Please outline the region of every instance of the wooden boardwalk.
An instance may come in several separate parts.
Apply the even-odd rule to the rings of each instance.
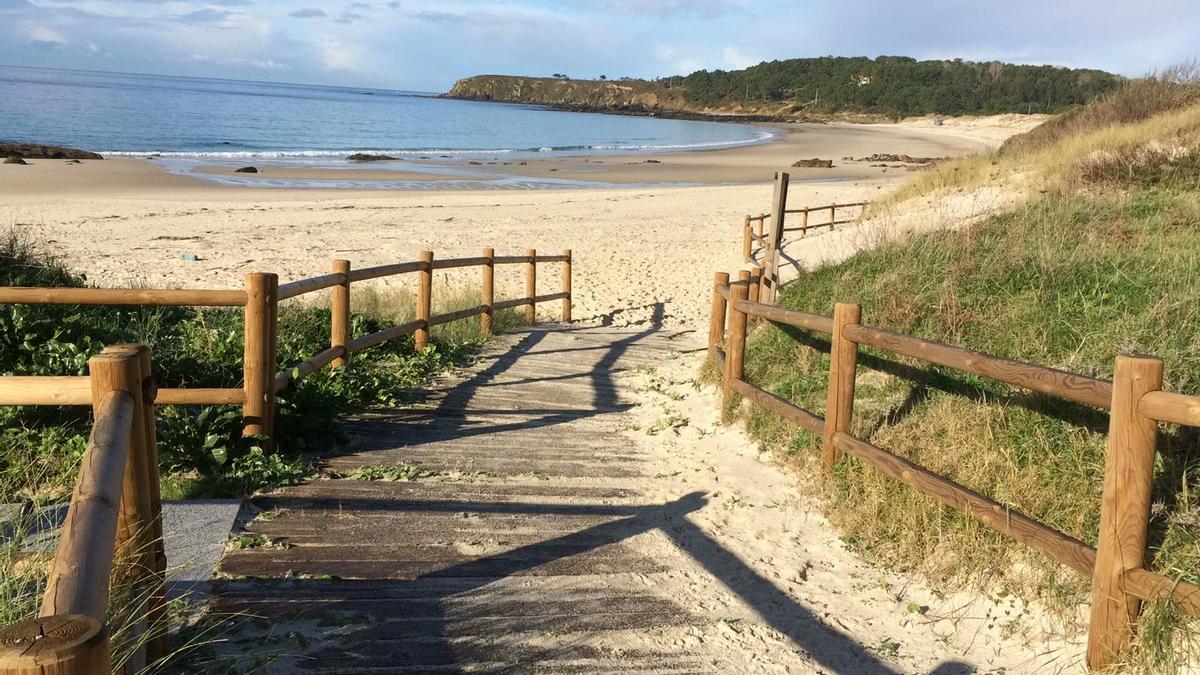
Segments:
[[[655,579],[674,563],[637,541],[700,505],[687,497],[666,505],[649,503],[638,487],[650,481],[644,455],[622,436],[623,413],[630,405],[614,378],[623,370],[654,366],[674,347],[669,335],[651,330],[550,326],[503,337],[467,372],[440,383],[415,407],[349,421],[352,442],[346,454],[327,458],[330,477],[253,499],[262,513],[245,531],[270,538],[271,545],[228,552],[221,565],[213,610],[263,617],[237,633],[232,645],[240,650],[275,652],[274,672],[722,672],[721,657],[698,650],[689,629],[717,621],[697,607],[685,606]],[[430,473],[416,481],[355,480],[347,477],[363,467],[413,467]]]

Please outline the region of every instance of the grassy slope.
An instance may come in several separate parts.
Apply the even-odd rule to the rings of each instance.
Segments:
[[[929,189],[978,185],[1019,170],[1052,189],[1028,204],[961,231],[935,233],[888,244],[834,266],[810,272],[781,292],[783,305],[828,315],[835,300],[860,302],[867,323],[988,352],[1103,377],[1110,376],[1115,355],[1137,350],[1164,357],[1168,390],[1200,393],[1200,194],[1196,181],[1200,108],[1191,107],[1101,129],[1083,129],[993,157],[965,161],[927,177],[908,195],[930,197]],[[859,374],[854,425],[856,434],[1092,544],[1096,541],[1107,414],[977,378],[865,349]],[[997,585],[1028,597],[1041,596],[1068,618],[1087,601],[1088,580],[849,459],[822,486],[831,516],[854,545],[892,566],[918,570],[947,585]],[[1194,430],[1165,427],[1157,465],[1151,540],[1152,569],[1200,583],[1200,450]],[[816,412],[824,409],[829,345],[801,332],[766,326],[753,336],[746,361],[749,380]],[[742,409],[752,432],[788,450],[798,462],[811,465],[818,440],[762,411]],[[1196,632],[1163,630],[1180,624],[1159,622],[1143,632],[1141,666],[1171,667],[1171,640],[1194,641]],[[1144,152],[1147,146],[1175,148],[1172,153]]]

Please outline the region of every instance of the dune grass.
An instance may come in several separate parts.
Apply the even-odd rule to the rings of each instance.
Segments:
[[[1107,379],[1119,353],[1144,352],[1164,358],[1167,390],[1200,394],[1200,100],[1194,79],[1176,83],[1148,82],[1127,88],[997,153],[950,162],[917,177],[875,212],[886,213],[908,199],[935,200],[948,190],[965,190],[989,184],[1043,186],[1026,203],[962,229],[900,237],[834,265],[807,272],[780,292],[781,305],[829,315],[834,302],[860,302],[865,323],[999,355]],[[861,352],[853,425],[855,434],[1086,542],[1096,544],[1108,413],[864,347]],[[829,476],[813,484],[850,546],[888,566],[921,573],[943,588],[981,588],[1042,600],[1060,620],[1063,632],[1079,635],[1091,581],[848,457]],[[1163,424],[1155,472],[1148,567],[1168,576],[1200,584],[1200,432]],[[765,324],[751,335],[746,361],[747,380],[819,414],[824,410],[829,365],[827,337]],[[1138,672],[1175,672],[1200,663],[1200,621],[1184,618],[1170,602],[1149,603],[1124,666]],[[750,431],[811,475],[818,475],[818,439],[754,405],[736,409]]]

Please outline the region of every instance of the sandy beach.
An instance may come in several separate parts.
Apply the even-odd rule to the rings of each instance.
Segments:
[[[101,286],[236,288],[247,271],[273,271],[284,281],[327,272],[333,258],[347,258],[357,267],[414,259],[420,249],[432,249],[438,257],[471,256],[487,246],[509,255],[531,248],[549,252],[573,249],[576,318],[624,323],[646,321],[657,303],[663,303],[667,326],[692,329],[704,325],[712,273],[740,268],[741,217],[768,209],[774,171],[791,171],[790,207],[875,199],[913,174],[905,169],[842,159],[887,153],[926,157],[952,156],[985,150],[1041,121],[1039,117],[1005,116],[933,124],[927,119],[892,125],[782,125],[777,142],[724,150],[658,155],[530,159],[523,165],[502,166],[505,173],[534,180],[549,177],[629,186],[609,189],[447,189],[444,177],[429,179],[420,190],[235,187],[169,172],[149,160],[115,159],[70,164],[60,160],[30,160],[29,166],[0,165],[0,224],[23,230]],[[353,173],[362,181],[414,179],[409,170],[392,171],[380,163],[348,168],[264,168],[262,174],[312,178]],[[520,291],[519,269],[509,268],[497,273],[500,297],[512,297]],[[477,270],[438,276],[437,284],[478,284]],[[834,160],[834,169],[789,169],[793,161],[814,157]],[[499,166],[459,164],[459,177],[484,178]],[[558,291],[555,270],[545,270],[541,288]],[[409,285],[415,280],[403,277],[379,282]]]

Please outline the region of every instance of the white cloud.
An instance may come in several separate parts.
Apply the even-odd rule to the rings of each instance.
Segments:
[[[25,38],[29,41],[37,43],[61,45],[67,45],[67,38],[61,33],[47,26],[33,24],[35,25],[28,25],[25,30]]]
[[[734,46],[727,46],[723,49],[722,56],[725,66],[729,69],[742,69],[762,62],[762,59],[747,55],[738,48]]]

